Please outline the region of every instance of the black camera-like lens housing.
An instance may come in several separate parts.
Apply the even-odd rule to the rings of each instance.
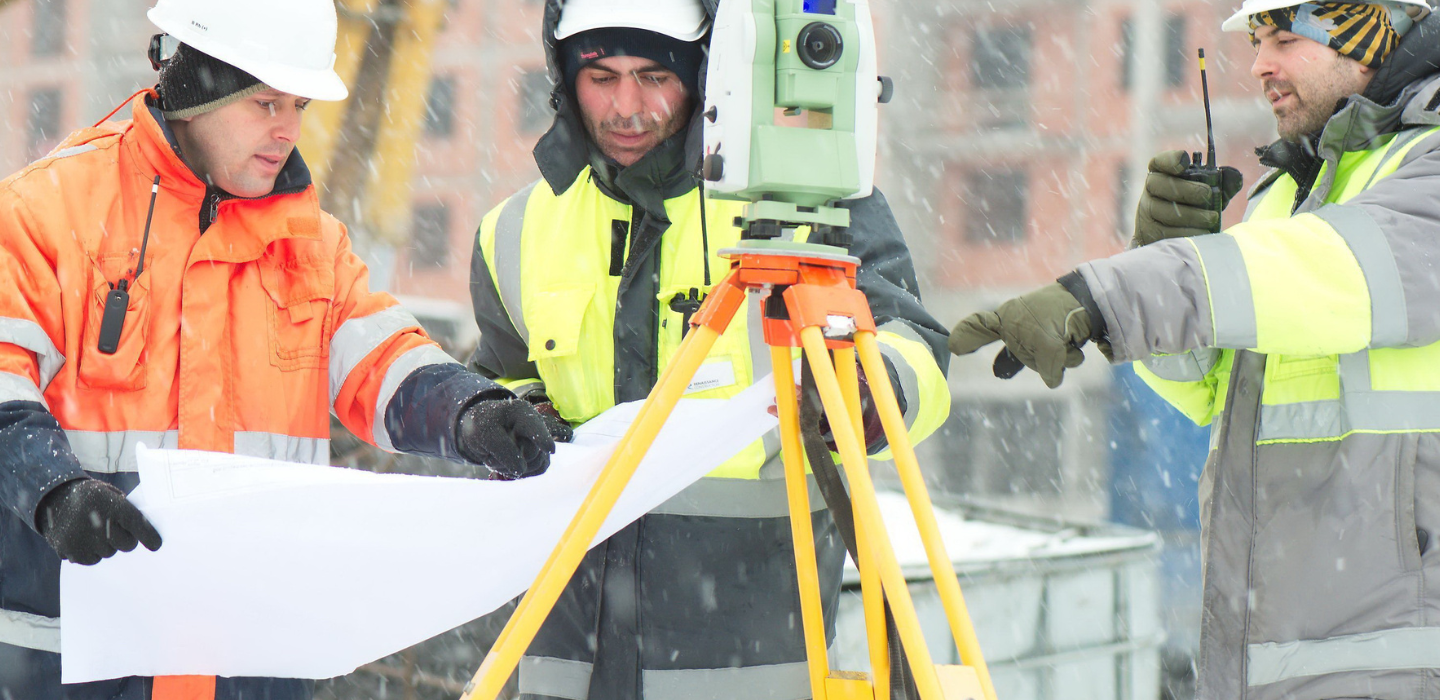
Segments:
[[[811,69],[822,70],[832,67],[838,62],[843,54],[843,38],[840,32],[832,25],[822,22],[813,22],[802,28],[797,37],[798,55],[801,61]]]

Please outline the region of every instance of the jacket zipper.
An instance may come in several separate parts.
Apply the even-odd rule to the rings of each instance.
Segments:
[[[233,195],[213,186],[208,186],[199,212],[199,230],[203,235],[218,217],[219,205],[224,201],[233,200],[256,201],[265,199],[270,197],[301,193],[309,184],[274,190],[269,193],[256,197],[241,197]]]

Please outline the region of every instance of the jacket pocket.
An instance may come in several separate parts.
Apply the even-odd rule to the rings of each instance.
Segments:
[[[78,377],[82,385],[89,388],[122,391],[142,390],[146,385],[146,367],[148,334],[152,307],[149,297],[149,274],[145,273],[128,288],[128,302],[119,340],[114,354],[101,352],[98,348],[107,298],[112,290],[101,266],[97,266],[87,316],[78,369]]]
[[[1397,436],[1399,440],[1397,471],[1395,478],[1395,503],[1397,539],[1400,561],[1404,571],[1415,572],[1421,568],[1421,546],[1416,513],[1416,472],[1419,435],[1411,433]]]
[[[600,364],[601,357],[591,357],[610,350],[595,351],[595,347],[608,349],[613,347],[613,328],[593,329],[607,335],[606,342],[582,346],[580,339],[585,327],[585,317],[594,296],[594,285],[577,285],[540,291],[531,298],[525,308],[525,321],[528,331],[529,359],[535,363],[550,399],[567,420],[585,420],[606,409],[612,399],[612,378],[604,370],[613,360]]]
[[[334,294],[334,273],[330,265],[322,261],[289,259],[285,260],[263,259],[259,262],[261,283],[271,302],[266,305],[271,363],[283,371],[324,368],[328,365],[329,341],[332,331],[331,307]]]

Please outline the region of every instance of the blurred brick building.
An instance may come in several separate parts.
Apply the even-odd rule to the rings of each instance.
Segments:
[[[942,0],[929,3],[872,0],[879,35],[881,72],[896,78],[896,100],[882,109],[879,186],[886,192],[912,247],[928,305],[943,323],[1050,280],[1088,259],[1120,251],[1128,238],[1138,183],[1150,154],[1165,148],[1203,149],[1203,117],[1194,49],[1207,47],[1221,162],[1238,166],[1252,182],[1259,171],[1251,150],[1274,139],[1273,123],[1248,71],[1253,52],[1242,35],[1221,35],[1218,28],[1235,0],[1193,2],[1140,0]],[[529,151],[550,123],[549,84],[538,37],[544,0],[449,0],[446,20],[434,52],[425,128],[417,146],[410,241],[392,250],[369,251],[377,284],[421,305],[431,299],[464,317],[473,234],[484,212],[538,175]],[[1090,514],[1103,514],[1104,446],[1095,406],[1107,393],[1111,375],[1099,360],[1088,363],[1059,392],[1049,392],[1031,375],[1003,383],[990,377],[990,356],[956,359],[950,376],[956,399],[951,423],[924,449],[950,467],[935,478],[945,488]],[[13,127],[0,134],[0,171],[10,173],[47,151],[68,131],[99,119],[128,95],[155,80],[143,53],[152,28],[144,18],[148,0],[14,0],[0,11],[0,105]]]

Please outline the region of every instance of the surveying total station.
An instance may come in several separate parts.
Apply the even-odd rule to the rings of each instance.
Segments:
[[[918,695],[921,700],[996,700],[951,560],[942,543],[927,490],[875,337],[876,326],[865,297],[855,286],[859,259],[848,255],[850,214],[836,203],[872,194],[879,104],[890,100],[891,82],[879,76],[868,0],[723,0],[714,20],[705,90],[705,156],[700,170],[711,197],[745,201],[740,243],[719,253],[732,261],[731,272],[704,301],[672,362],[667,366],[560,541],[466,689],[462,700],[495,699],[560,595],[628,481],[715,342],[751,294],[759,295],[764,315],[764,338],[771,351],[784,467],[811,690],[817,700],[887,700]],[[929,564],[962,665],[934,664],[879,510],[864,446],[857,357],[871,390],[897,470],[923,540]],[[806,454],[859,572],[871,674],[830,669],[805,468]],[[815,410],[823,406],[848,482],[848,494],[823,443],[802,450],[801,410]],[[803,352],[806,406],[797,396],[793,362],[796,347]],[[785,233],[809,226],[808,243],[789,241]]]

